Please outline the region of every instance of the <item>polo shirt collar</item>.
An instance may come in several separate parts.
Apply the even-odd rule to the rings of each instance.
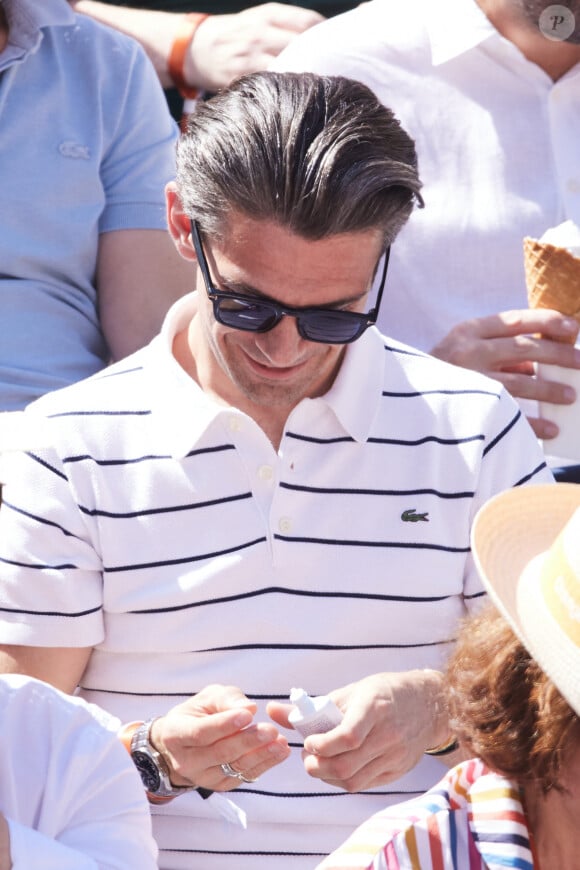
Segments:
[[[8,44],[0,56],[0,70],[15,62],[23,60],[27,54],[37,50],[43,38],[42,28],[57,26],[75,26],[76,16],[66,0],[9,0],[2,0],[9,24],[9,39]]]
[[[48,26],[74,25],[76,20],[75,13],[66,0],[17,0],[3,0],[3,4],[8,16],[9,22],[17,27],[23,25],[29,28],[33,27],[38,30]]]
[[[334,413],[342,427],[355,441],[366,442],[382,396],[386,355],[383,338],[376,327],[371,327],[356,341],[346,346],[346,350],[341,367],[331,388],[324,396],[320,397]]]
[[[423,11],[424,19],[431,47],[433,65],[437,66],[468,52],[490,38],[502,38],[475,0],[425,0]]]
[[[158,430],[159,446],[163,453],[168,449],[174,458],[183,458],[199,440],[207,429],[223,415],[242,414],[236,409],[221,405],[205,395],[198,385],[181,367],[173,355],[172,346],[175,335],[187,326],[197,309],[197,292],[183,297],[174,304],[167,314],[160,333],[149,347],[145,364],[150,368],[152,391],[152,411]],[[381,398],[385,359],[384,340],[376,328],[371,326],[359,340],[347,346],[342,365],[331,389],[316,401],[323,401],[332,410],[343,429],[356,441],[366,441]]]
[[[151,406],[156,428],[159,448],[162,453],[169,451],[172,457],[178,459],[185,457],[206,430],[225,409],[205,395],[199,386],[183,369],[174,357],[172,349],[173,341],[178,332],[187,327],[197,308],[197,293],[193,292],[179,299],[170,309],[166,316],[160,333],[149,346],[145,364],[149,370],[150,381],[152,385]]]

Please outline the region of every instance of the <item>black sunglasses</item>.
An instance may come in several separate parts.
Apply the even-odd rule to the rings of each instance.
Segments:
[[[191,221],[192,240],[205,285],[207,294],[213,305],[214,318],[220,323],[228,327],[251,332],[265,332],[274,328],[286,314],[296,318],[298,332],[302,338],[311,341],[329,344],[344,344],[352,342],[359,338],[367,328],[376,322],[386,279],[390,250],[389,246],[385,251],[383,271],[375,306],[369,313],[362,313],[334,309],[326,307],[296,307],[284,306],[274,301],[246,295],[237,295],[217,290],[212,281],[197,222]]]

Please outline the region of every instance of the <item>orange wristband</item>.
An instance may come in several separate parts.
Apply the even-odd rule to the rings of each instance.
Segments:
[[[137,728],[144,724],[144,721],[134,721],[123,725],[118,732],[118,737],[128,752],[131,753],[131,746],[132,738]]]
[[[187,85],[184,76],[184,69],[186,54],[199,26],[210,15],[206,13],[187,13],[180,23],[168,59],[168,71],[174,85],[184,99],[195,99],[199,94],[199,89]]]

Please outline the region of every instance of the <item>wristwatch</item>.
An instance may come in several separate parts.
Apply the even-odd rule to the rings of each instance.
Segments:
[[[150,796],[161,799],[170,799],[190,791],[196,790],[196,786],[176,786],[172,784],[168,765],[161,753],[150,743],[150,733],[154,718],[137,726],[131,738],[130,753],[134,763],[138,770],[145,788]]]

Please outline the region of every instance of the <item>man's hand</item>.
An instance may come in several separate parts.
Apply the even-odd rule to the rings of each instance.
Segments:
[[[244,74],[267,69],[272,59],[278,55],[294,37],[323,20],[323,16],[313,10],[274,2],[270,2],[243,10],[235,14],[209,16],[200,26],[195,35],[185,62],[185,79],[196,86],[209,91],[216,91],[227,86],[235,79]]]
[[[447,716],[441,690],[442,675],[432,670],[418,670],[409,672],[377,674],[329,693],[344,715],[342,722],[328,733],[308,736],[304,743],[303,761],[306,771],[312,776],[349,792],[355,792],[375,787],[397,779],[415,766],[426,749],[442,744],[449,736]],[[267,710],[273,720],[284,727],[291,727],[287,717],[292,707],[271,701]]]
[[[287,741],[271,723],[252,724],[257,707],[235,687],[214,685],[206,688],[153,723],[151,734],[151,740],[156,749],[161,752],[170,767],[172,783],[177,786],[193,784],[214,790],[225,791],[240,785],[240,780],[224,775],[220,765],[226,762],[248,779],[255,779],[277,764],[286,759],[290,753]]]
[[[271,2],[243,10],[239,13],[223,15],[211,15],[199,26],[185,56],[184,75],[189,86],[214,92],[224,87],[241,75],[267,69],[272,61],[293,38],[324,19],[319,13],[302,7]],[[137,9],[90,0],[68,0],[77,13],[84,14],[125,33],[140,42],[153,64],[163,87],[172,87],[172,82],[169,74],[168,61],[183,15],[159,10]],[[190,6],[195,11],[195,2]]]
[[[576,397],[574,389],[564,384],[545,380],[535,375],[534,363],[544,363],[580,369],[580,351],[573,344],[580,328],[576,320],[549,309],[525,309],[504,312],[459,323],[431,352],[434,356],[454,364],[481,372],[500,381],[515,398],[528,399],[556,404],[572,404]],[[557,425],[548,419],[528,418],[537,437],[548,440],[559,434]]]

